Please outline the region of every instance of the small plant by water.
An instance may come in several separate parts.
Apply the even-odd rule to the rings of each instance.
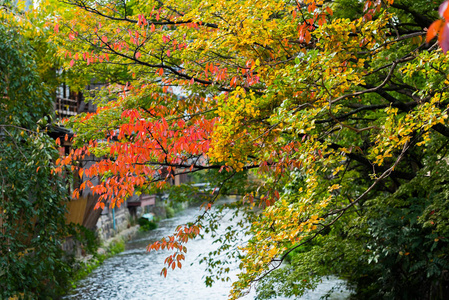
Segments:
[[[89,275],[90,273],[98,267],[108,258],[112,257],[125,250],[125,240],[118,240],[110,243],[108,247],[104,253],[97,253],[98,247],[95,251],[92,258],[86,261],[77,261],[73,266],[73,274],[71,282],[71,287],[76,289],[77,282]]]
[[[151,221],[146,218],[140,218],[138,219],[138,223],[140,226],[140,231],[148,231],[156,229],[158,226],[156,222],[155,221]]]

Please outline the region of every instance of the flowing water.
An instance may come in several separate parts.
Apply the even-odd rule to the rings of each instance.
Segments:
[[[107,260],[84,279],[79,282],[77,288],[64,298],[74,300],[111,299],[124,300],[132,299],[141,300],[210,300],[226,300],[232,283],[228,282],[216,282],[211,288],[204,285],[205,264],[198,264],[200,254],[207,254],[217,246],[212,244],[213,239],[207,235],[202,239],[191,240],[187,245],[188,251],[182,269],[176,269],[168,272],[167,278],[160,276],[160,272],[163,267],[164,258],[172,252],[160,251],[147,253],[146,248],[148,244],[172,233],[177,225],[186,223],[195,220],[195,216],[199,214],[198,208],[189,208],[184,211],[174,218],[161,221],[158,229],[136,236],[134,240],[127,243],[125,251]],[[299,299],[317,300],[324,295],[333,287],[342,282],[338,279],[332,278],[323,281],[316,290],[305,295]],[[328,299],[346,299],[350,292],[346,290],[334,294]],[[235,278],[238,271],[237,264],[231,270],[231,278]],[[246,300],[255,299],[255,293],[252,292],[241,299]],[[229,220],[223,219],[222,223],[223,227],[230,225]]]

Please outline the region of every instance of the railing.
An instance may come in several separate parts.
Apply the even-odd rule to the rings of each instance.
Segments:
[[[57,96],[55,106],[55,110],[57,114],[58,117],[63,118],[64,118],[77,115],[77,100],[70,99],[58,97]]]

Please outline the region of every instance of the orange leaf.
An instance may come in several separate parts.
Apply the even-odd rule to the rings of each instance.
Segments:
[[[309,43],[311,39],[311,35],[309,31],[306,31],[305,34],[305,39],[306,43]]]
[[[447,20],[449,20],[449,5],[447,5],[445,11],[443,13],[443,18]]]
[[[308,8],[308,12],[312,12],[316,9],[316,5],[315,2],[311,2],[313,3],[309,5]]]
[[[236,86],[237,84],[237,78],[235,77],[234,76],[231,80],[230,84],[231,88],[232,86]]]
[[[430,25],[430,26],[427,32],[426,38],[426,42],[428,43],[436,36],[442,25],[443,20],[438,20],[434,22]]]

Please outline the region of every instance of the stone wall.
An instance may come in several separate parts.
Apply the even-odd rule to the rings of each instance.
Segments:
[[[115,236],[117,233],[129,228],[130,224],[130,220],[131,216],[125,204],[123,204],[119,207],[116,207],[113,209],[108,208],[110,207],[105,207],[100,216],[98,220],[96,225],[97,229],[96,230],[100,240],[104,241],[110,238]],[[114,217],[113,219],[115,213],[115,229],[114,228]]]

